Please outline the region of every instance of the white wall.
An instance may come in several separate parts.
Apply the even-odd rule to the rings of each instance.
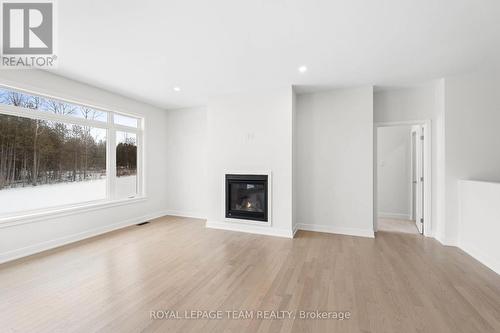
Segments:
[[[445,230],[446,228],[446,169],[445,123],[446,119],[445,110],[445,80],[441,79],[436,82],[435,96],[436,106],[435,116],[432,120],[432,129],[433,133],[432,138],[432,156],[433,160],[432,165],[432,216],[433,228],[432,235],[442,243],[446,244]]]
[[[500,141],[497,134],[500,121],[500,76],[498,72],[478,73],[456,76],[415,86],[395,89],[354,88],[295,96],[291,87],[272,91],[237,94],[213,98],[207,107],[167,111],[42,71],[9,71],[0,72],[1,83],[119,111],[137,113],[146,117],[145,145],[146,163],[146,200],[121,206],[63,215],[22,224],[0,224],[0,262],[39,251],[169,213],[207,218],[213,226],[225,227],[223,206],[224,190],[223,171],[272,171],[272,226],[268,228],[239,226],[239,230],[289,237],[295,227],[314,230],[370,236],[372,232],[373,202],[373,122],[394,122],[424,120],[432,120],[432,233],[443,243],[456,245],[460,238],[458,186],[459,179],[500,180]],[[208,190],[192,191],[199,186],[204,188]]]
[[[293,96],[292,87],[279,90],[222,96],[211,99],[208,104],[207,127],[207,140],[208,144],[207,159],[207,194],[208,206],[207,215],[208,219],[207,226],[288,237],[292,235],[292,122],[292,110]],[[272,171],[272,209],[271,214],[272,224],[269,228],[224,221],[224,175],[225,171],[255,172]]]
[[[425,230],[426,235],[433,235],[444,243],[444,229],[445,221],[444,200],[445,194],[444,175],[445,161],[443,157],[445,148],[444,147],[444,84],[443,80],[438,80],[418,85],[398,88],[377,88],[374,94],[374,122],[401,122],[430,120],[431,124],[432,138],[431,137],[432,163],[431,169],[432,176],[431,183],[432,189],[431,220],[432,230]]]
[[[467,179],[491,181],[500,181],[500,75],[500,71],[489,71],[487,72],[478,72],[446,78],[445,93],[446,121],[446,221],[446,238],[448,243],[456,244],[459,236],[458,181],[462,179]]]
[[[171,110],[166,111],[166,158],[167,162],[165,167],[167,192],[166,203],[166,208],[169,214],[192,217],[205,218],[207,213],[206,169],[207,153],[206,155],[207,143],[207,111],[205,107]]]
[[[363,87],[361,88],[345,89],[297,96],[297,171],[296,175],[297,189],[297,220],[301,229],[313,230],[373,237],[373,87]]]
[[[0,72],[0,83],[13,85],[22,88],[78,101],[84,103],[124,112],[136,113],[146,117],[145,128],[146,180],[145,187],[147,195],[147,199],[143,201],[121,206],[84,212],[45,219],[23,224],[0,224],[0,262],[6,261],[60,245],[66,243],[114,229],[164,215],[166,191],[166,175],[165,171],[166,159],[165,151],[166,131],[166,116],[164,111],[148,105],[86,85],[51,74],[47,72],[31,70],[9,70]]]
[[[377,142],[378,184],[377,188],[378,192],[378,216],[383,217],[405,219],[411,219],[412,192],[411,177],[411,126],[391,126],[378,128],[377,135]]]
[[[458,243],[461,248],[475,258],[499,274],[500,274],[500,243],[498,240],[500,233],[500,183],[483,182],[473,181],[460,181],[458,186],[459,192],[459,207],[460,235]]]
[[[297,166],[298,162],[297,145],[297,106],[296,108],[297,100],[297,95],[294,88],[292,91],[292,227],[294,234],[297,230],[297,176]]]
[[[457,245],[460,237],[459,218],[458,184],[461,179],[500,181],[500,142],[498,138],[498,125],[500,121],[500,72],[493,69],[487,72],[474,72],[450,77],[423,85],[398,89],[383,89],[375,93],[375,122],[432,119],[432,189],[432,221],[433,235],[444,244]]]

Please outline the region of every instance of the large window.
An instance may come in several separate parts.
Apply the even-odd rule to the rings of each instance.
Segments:
[[[137,193],[137,135],[134,133],[129,133],[120,131],[116,131],[116,136],[116,196],[120,198],[134,197]]]
[[[141,186],[141,155],[142,119],[136,117],[36,95],[8,88],[0,87],[0,217],[26,214],[50,208],[117,199],[133,198],[142,195]]]

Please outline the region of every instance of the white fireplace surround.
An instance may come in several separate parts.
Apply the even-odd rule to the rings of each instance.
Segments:
[[[221,180],[224,185],[223,196],[223,206],[221,220],[225,222],[231,223],[235,223],[251,225],[255,225],[265,227],[271,227],[272,225],[272,172],[268,170],[266,171],[258,171],[254,170],[248,171],[243,171],[225,170],[222,174]],[[225,208],[226,201],[225,176],[229,174],[236,175],[268,175],[267,187],[268,185],[267,194],[268,201],[267,204],[268,213],[267,222],[263,221],[258,221],[243,219],[231,218],[227,218],[225,215],[226,206]]]
[[[218,221],[208,219],[206,223],[206,227],[209,228],[243,232],[265,235],[289,238],[293,238],[293,231],[291,227],[289,229],[281,228],[276,228],[273,224],[273,207],[272,203],[273,197],[273,183],[272,172],[268,170],[264,171],[260,170],[224,170],[221,175],[220,180],[221,188],[223,188],[220,195],[223,195],[223,204],[221,208],[221,215]],[[225,175],[227,174],[260,175],[268,175],[268,222],[226,218],[225,215]]]

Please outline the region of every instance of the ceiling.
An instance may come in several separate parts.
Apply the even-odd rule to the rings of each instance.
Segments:
[[[256,89],[269,89],[291,85],[315,88],[361,85],[393,85],[424,81],[495,63],[500,59],[500,1],[494,0],[212,0],[105,0],[58,0],[58,74],[165,108],[174,108],[206,104],[211,96]],[[309,70],[301,75],[296,68],[305,64]],[[181,92],[172,91],[175,86],[181,87]]]

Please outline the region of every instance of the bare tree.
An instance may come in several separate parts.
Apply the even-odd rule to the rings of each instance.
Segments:
[[[105,130],[94,129],[90,126],[72,125],[62,122],[40,120],[4,114],[0,114],[0,188],[30,185],[35,186],[66,181],[79,181],[87,179],[91,170],[101,174],[105,174],[106,166],[106,142],[101,138],[105,137]],[[103,112],[92,109],[64,103],[30,95],[0,89],[0,103],[20,107],[63,115],[75,114],[89,120],[102,119]]]
[[[47,100],[47,104],[48,110],[54,113],[55,114],[64,115],[68,115],[75,114],[76,110],[75,106],[65,103],[54,100]]]
[[[88,126],[84,126],[83,131],[84,153],[84,179],[87,179],[88,165],[89,145],[91,137],[90,132],[92,128]],[[80,110],[81,113],[85,119],[95,120],[100,118],[103,114],[103,112],[91,108],[85,107],[81,107]]]
[[[27,100],[27,96],[21,93],[11,91],[9,92],[8,92],[4,98],[4,100],[7,104],[11,105],[16,106],[26,107]]]
[[[37,187],[38,181],[38,138],[41,133],[41,120],[36,119],[33,123],[33,154],[32,177],[32,185]],[[40,97],[32,96],[28,102],[27,107],[31,109],[39,109],[41,105],[42,101]]]

